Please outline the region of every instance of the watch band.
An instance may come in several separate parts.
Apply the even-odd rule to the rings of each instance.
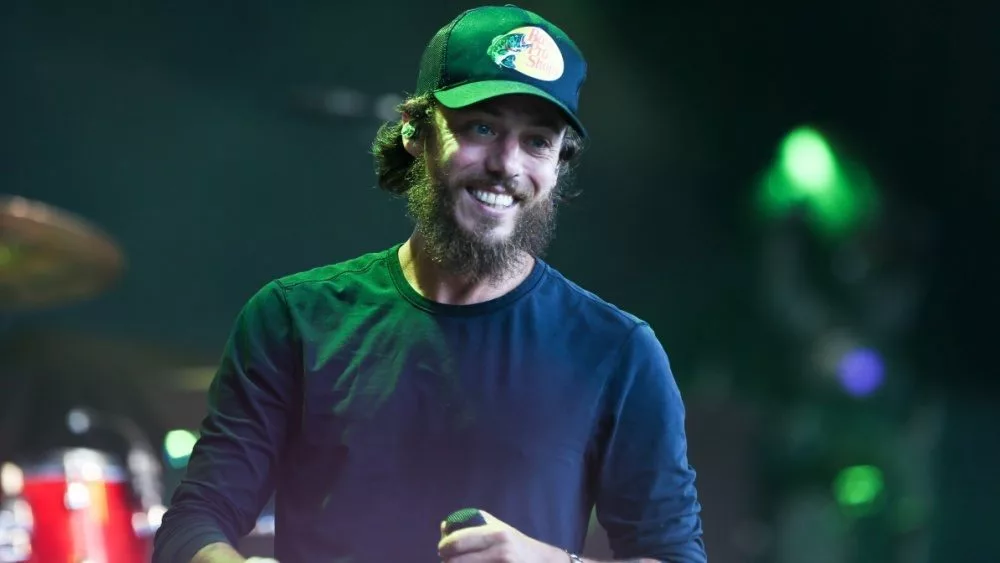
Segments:
[[[567,554],[569,558],[570,563],[584,563],[581,557],[578,555],[571,552],[567,551]]]

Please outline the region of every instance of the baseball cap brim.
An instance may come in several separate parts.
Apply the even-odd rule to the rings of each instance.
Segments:
[[[434,92],[435,98],[443,105],[451,109],[458,109],[500,96],[514,94],[522,94],[533,95],[543,98],[557,106],[571,125],[583,138],[587,138],[587,132],[578,118],[560,101],[540,88],[522,82],[502,80],[488,80],[464,84]]]

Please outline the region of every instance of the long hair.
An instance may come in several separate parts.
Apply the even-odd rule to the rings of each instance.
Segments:
[[[401,133],[403,124],[401,119],[384,123],[377,131],[371,149],[374,158],[375,170],[379,187],[395,195],[404,195],[410,187],[410,170],[417,160],[404,149]],[[574,128],[570,127],[565,134],[559,156],[558,182],[555,191],[555,196],[559,202],[566,202],[580,195],[581,190],[571,190],[572,175],[584,145],[583,140]],[[410,116],[412,124],[420,131],[427,132],[432,131],[433,113],[437,103],[431,94],[409,97],[398,106],[397,110]]]

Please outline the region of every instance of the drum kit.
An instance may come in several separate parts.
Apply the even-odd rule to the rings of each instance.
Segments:
[[[139,427],[124,417],[78,409],[67,414],[66,425],[77,435],[98,427],[120,436],[129,446],[123,460],[108,452],[82,447],[57,448],[30,458],[0,451],[10,459],[0,459],[0,563],[15,562],[48,563],[134,563],[150,560],[152,539],[164,512],[161,496],[160,467],[157,457]],[[71,213],[46,204],[21,197],[0,195],[0,313],[32,311],[75,302],[91,297],[108,288],[123,271],[124,258],[117,244],[95,225]],[[12,397],[6,393],[0,411],[7,410]]]

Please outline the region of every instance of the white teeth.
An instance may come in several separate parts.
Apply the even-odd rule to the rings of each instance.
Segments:
[[[513,205],[514,199],[511,195],[505,194],[500,194],[478,190],[471,190],[471,194],[479,201],[485,204],[498,207],[509,207]]]

